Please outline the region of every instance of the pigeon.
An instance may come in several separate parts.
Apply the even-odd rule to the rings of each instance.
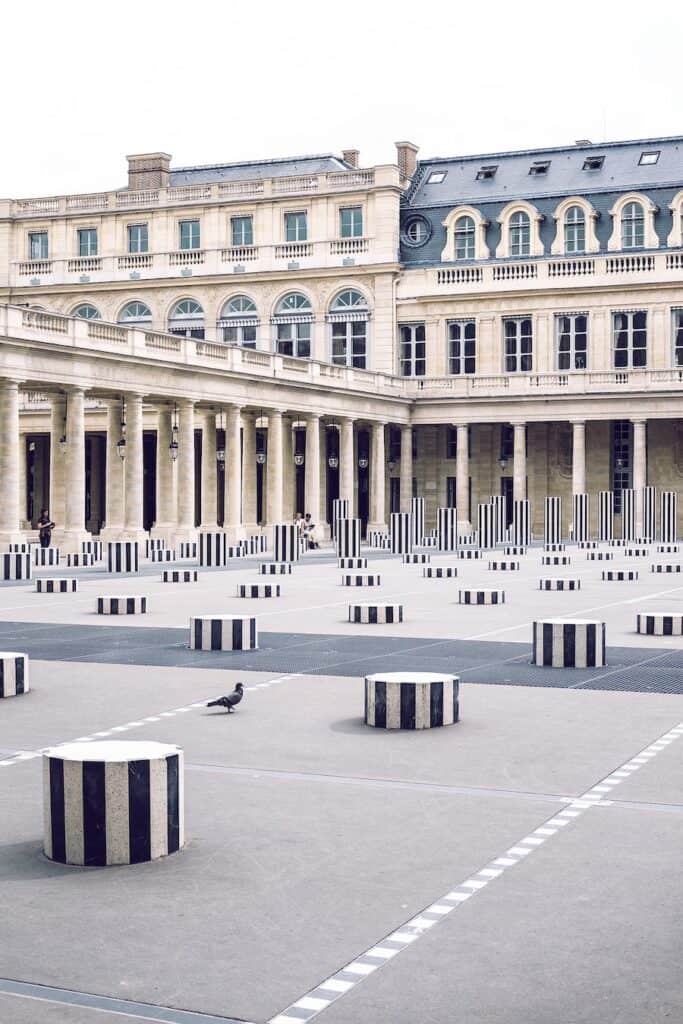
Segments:
[[[243,684],[238,681],[232,693],[226,696],[221,697],[208,703],[206,707],[222,706],[226,708],[228,713],[232,713],[235,706],[242,700],[243,694]]]

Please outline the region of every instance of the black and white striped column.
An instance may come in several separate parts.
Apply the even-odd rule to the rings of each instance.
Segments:
[[[588,620],[551,619],[535,621],[533,625],[533,642],[532,665],[559,668],[575,668],[600,667],[605,665],[605,625],[602,621]]]
[[[622,539],[629,541],[634,541],[636,530],[636,491],[632,488],[622,490],[621,494],[622,502]]]
[[[72,554],[67,554],[67,567],[92,567],[94,564],[94,555],[90,553],[74,553]]]
[[[182,560],[197,559],[198,555],[198,543],[195,541],[181,541],[178,546],[178,557]]]
[[[431,555],[428,553],[421,553],[412,552],[402,555],[402,564],[429,564],[431,560]]]
[[[461,548],[458,552],[458,558],[461,560],[479,560],[483,558],[484,552],[478,548]]]
[[[399,512],[390,514],[390,548],[393,554],[401,554],[411,552],[413,547],[412,540],[412,536],[411,517],[410,513]]]
[[[76,578],[36,578],[36,593],[72,593],[77,591],[78,587],[78,582]]]
[[[479,545],[482,550],[486,550],[495,547],[496,541],[496,509],[494,503],[489,503],[478,504],[478,527]]]
[[[608,561],[614,559],[614,553],[610,551],[590,550],[586,553],[587,560]]]
[[[509,556],[523,556],[527,554],[527,548],[522,546],[510,545],[504,547],[503,551],[504,555]]]
[[[82,553],[92,555],[95,562],[103,560],[103,542],[96,540],[82,541]]]
[[[506,510],[505,505],[505,498],[501,495],[490,495],[487,503],[493,505],[494,509],[493,517],[494,521],[494,532],[495,544],[499,544],[503,542],[505,538],[505,514]]]
[[[595,540],[582,540],[584,541],[579,541],[577,545],[579,549],[584,550],[590,550],[597,549],[599,545],[599,542]]]
[[[391,624],[403,622],[403,606],[399,604],[377,604],[363,603],[349,605],[348,614],[348,621],[357,624]]]
[[[679,554],[680,550],[680,546],[675,543],[663,543],[656,546],[657,553]]]
[[[161,562],[174,562],[176,559],[176,552],[171,549],[151,549],[151,561],[156,563]]]
[[[557,543],[562,541],[562,498],[555,496],[547,496],[544,500],[544,544]]]
[[[31,554],[35,546],[32,542],[13,542],[7,544],[6,547],[7,552],[14,553]]]
[[[559,555],[544,554],[541,558],[541,564],[548,566],[565,566],[571,564],[571,556],[558,554]]]
[[[488,562],[488,569],[491,571],[516,571],[520,569],[520,562],[516,560],[497,560]]]
[[[343,557],[338,559],[338,568],[343,569],[367,569],[367,557]]]
[[[458,603],[469,605],[483,605],[500,604],[505,603],[505,592],[501,590],[485,589],[467,589],[458,591]]]
[[[269,562],[267,563],[262,563],[259,567],[259,571],[261,575],[287,575],[292,573],[292,563],[288,562]]]
[[[332,500],[332,518],[331,527],[332,539],[336,541],[337,525],[339,520],[349,518],[350,514],[350,504],[349,499],[344,499],[338,498]]]
[[[598,497],[599,501],[598,508],[598,538],[601,542],[614,540],[614,493],[610,490],[604,490],[599,492]]]
[[[118,541],[114,542],[109,542],[107,550],[108,571],[111,573],[137,573],[139,570],[139,546],[138,542],[132,541]]]
[[[635,570],[602,570],[602,581],[634,581],[638,580],[639,573]]]
[[[454,724],[459,721],[459,676],[432,673],[392,672],[365,676],[365,723],[376,728],[395,729],[425,729]]]
[[[29,691],[29,658],[27,654],[15,652],[0,652],[0,699],[24,694]]]
[[[274,538],[274,558],[276,562],[295,562],[299,560],[300,554],[299,533],[298,529],[294,524],[288,523],[274,524],[273,530]]]
[[[545,553],[558,553],[566,551],[566,545],[561,542],[559,543],[551,543],[545,544],[543,549]]]
[[[368,543],[371,548],[388,549],[390,548],[390,535],[382,531],[370,531],[368,537]]]
[[[584,542],[588,540],[590,531],[590,518],[589,493],[580,493],[572,495],[573,529],[573,540],[576,542]]]
[[[225,651],[254,650],[258,648],[257,618],[252,616],[220,615],[195,616],[190,619],[190,649],[206,651]]]
[[[543,578],[539,580],[539,589],[546,591],[553,591],[576,590],[580,589],[581,584],[579,579],[559,578]]]
[[[651,572],[663,574],[674,574],[681,573],[683,566],[681,563],[656,563],[651,566]]]
[[[162,582],[167,583],[194,583],[198,581],[198,571],[195,569],[175,569],[171,570],[162,570]]]
[[[637,614],[636,632],[640,634],[668,636],[683,636],[683,612],[648,612]]]
[[[160,551],[166,549],[166,539],[158,537],[160,538],[147,538],[145,541],[145,557],[150,559],[153,551]]]
[[[104,741],[68,744],[50,749],[43,757],[44,823],[44,853],[52,861],[82,866],[104,866],[143,863],[177,852],[184,846],[184,808],[183,751],[177,746],[147,741]]]
[[[199,561],[201,566],[223,566],[227,564],[227,534],[219,531],[201,531],[198,536],[199,542]]]
[[[265,534],[261,534],[257,535],[252,535],[238,542],[245,552],[245,553],[250,555],[264,553],[267,551],[267,538]]]
[[[17,553],[5,553],[0,556],[0,579],[5,580],[14,580],[31,579],[32,575],[32,559],[31,554]]]
[[[413,547],[421,545],[425,532],[425,499],[422,497],[413,497],[411,500],[411,538]]]
[[[664,543],[670,543],[675,544],[677,540],[677,492],[673,491],[663,491],[660,495],[660,540]]]
[[[513,501],[513,516],[511,528],[511,539],[514,546],[521,547],[527,547],[531,541],[531,525],[530,502],[526,499],[522,499]]]
[[[147,600],[146,596],[115,596],[111,597],[98,597],[97,602],[97,614],[102,615],[122,615],[145,614],[147,611]]]
[[[60,549],[55,547],[49,547],[45,548],[39,547],[35,547],[33,552],[34,556],[34,564],[36,567],[57,566],[60,562]]]
[[[379,574],[347,574],[342,576],[342,586],[351,587],[364,587],[379,586],[381,582]]]
[[[656,534],[656,487],[651,485],[643,487],[643,532],[642,539],[648,542],[654,541]]]
[[[280,584],[238,584],[237,589],[237,597],[253,599],[262,598],[272,598],[280,596]]]
[[[625,557],[646,557],[650,555],[650,549],[643,547],[635,547],[631,548],[625,548],[623,553]]]
[[[442,507],[437,509],[437,546],[442,551],[453,551],[457,550],[457,508]]]
[[[457,567],[453,566],[425,566],[423,570],[423,578],[435,578],[440,579],[453,578],[457,577],[458,573]]]
[[[336,551],[338,558],[344,558],[357,557],[360,555],[361,533],[361,520],[357,518],[350,518],[337,520],[336,545]]]

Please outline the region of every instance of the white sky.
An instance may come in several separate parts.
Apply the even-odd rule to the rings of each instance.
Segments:
[[[0,85],[4,112],[0,196],[15,197],[102,190],[126,184],[126,154],[160,149],[173,154],[172,166],[360,149],[362,165],[395,161],[394,141],[407,139],[418,144],[424,158],[569,143],[581,137],[596,141],[683,133],[681,98],[681,38],[683,5],[674,1],[574,0],[570,3],[530,0],[346,0],[281,0],[118,2],[34,0],[33,4],[10,3],[4,11]]]

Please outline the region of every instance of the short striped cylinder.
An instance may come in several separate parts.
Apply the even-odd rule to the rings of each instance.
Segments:
[[[5,580],[10,580],[31,579],[32,575],[32,559],[30,554],[18,553],[5,553],[0,556],[0,579]]]
[[[553,619],[534,621],[533,626],[533,641],[532,664],[539,666],[558,668],[576,668],[599,667],[605,665],[605,625],[602,621],[590,620]]]
[[[625,548],[624,553],[625,557],[646,557],[650,555],[650,551],[649,548]]]
[[[579,579],[555,578],[543,578],[539,580],[539,589],[547,591],[555,591],[576,590],[580,589],[581,584]]]
[[[479,548],[466,548],[458,551],[458,558],[462,560],[473,560],[482,559],[484,554]]]
[[[198,581],[198,571],[195,569],[175,569],[173,570],[163,570],[162,575],[162,582],[167,583],[194,583]]]
[[[244,550],[245,554],[257,554],[266,552],[267,548],[267,539],[266,535],[252,535],[239,541],[239,545]]]
[[[403,606],[399,604],[375,604],[363,603],[349,605],[348,614],[348,622],[362,624],[391,624],[403,622]]]
[[[389,534],[381,531],[370,531],[368,537],[368,543],[370,547],[384,549],[388,549],[390,546],[390,538]]]
[[[163,562],[174,562],[176,559],[176,552],[171,549],[153,549],[151,552],[151,561],[156,563]]]
[[[640,547],[651,545],[653,538],[649,538],[644,536],[642,537],[638,537],[634,538],[633,545]]]
[[[77,591],[77,586],[78,582],[76,578],[36,578],[36,592],[41,593],[72,593]]]
[[[425,533],[425,499],[422,497],[411,497],[411,538],[413,546],[418,546]]]
[[[377,574],[348,574],[342,576],[342,586],[351,587],[380,586],[380,576]]]
[[[513,545],[509,545],[504,547],[503,552],[506,556],[523,556],[527,554],[527,548],[523,546]]]
[[[94,564],[94,555],[89,553],[76,553],[67,555],[67,567],[92,567]]]
[[[656,553],[679,553],[681,547],[677,544],[659,544],[656,548]]]
[[[197,559],[198,555],[198,543],[195,541],[187,541],[185,542],[181,541],[178,545],[178,557],[181,559]]]
[[[412,730],[433,728],[457,723],[459,719],[459,677],[445,674],[413,672],[389,672],[365,676],[365,724],[376,728]]]
[[[239,545],[234,546],[226,546],[226,553],[227,559],[241,558],[245,557],[245,550]]]
[[[656,563],[651,565],[651,572],[665,574],[675,574],[683,571],[683,565],[679,563]]]
[[[244,598],[272,598],[280,596],[280,584],[238,584],[237,589],[237,597]]]
[[[441,507],[437,509],[437,546],[442,551],[455,551],[457,548],[457,508]]]
[[[566,545],[561,542],[546,543],[543,548],[544,552],[549,553],[555,553],[564,552],[566,549]]]
[[[262,563],[259,567],[259,571],[261,575],[283,575],[292,573],[292,564],[288,562],[270,562],[268,563]]]
[[[154,551],[164,550],[166,547],[166,539],[159,537],[157,538],[147,538],[145,541],[145,557],[149,559]]]
[[[520,569],[520,562],[513,560],[505,560],[503,561],[489,561],[488,565],[488,569],[492,571],[515,571]]]
[[[571,557],[567,555],[543,555],[541,558],[541,564],[549,566],[563,566],[571,564]]]
[[[590,550],[597,549],[599,545],[599,542],[594,540],[584,540],[578,542],[578,548],[582,550]]]
[[[562,498],[554,496],[549,496],[544,499],[544,545],[561,542],[562,538]]]
[[[350,517],[350,506],[349,499],[342,499],[338,498],[332,500],[332,508],[331,527],[332,539],[336,540],[336,534],[337,524],[339,520],[346,519]]]
[[[588,551],[586,555],[587,560],[607,561],[614,559],[614,553],[610,551],[597,551]]]
[[[603,581],[634,581],[638,579],[639,573],[635,570],[604,570],[601,575]]]
[[[417,553],[412,552],[403,554],[402,559],[402,564],[428,564],[431,560],[431,555],[427,553]]]
[[[35,545],[30,542],[14,542],[6,545],[7,552],[14,553],[30,554]]]
[[[299,560],[300,553],[299,534],[298,528],[294,524],[288,523],[274,524],[273,530],[274,540],[274,557],[275,561],[286,562],[294,562]]]
[[[33,564],[38,567],[53,566],[59,565],[60,561],[60,549],[55,547],[49,547],[45,548],[39,547],[35,547],[33,553],[34,557]]]
[[[117,541],[108,543],[107,555],[108,571],[111,573],[137,573],[139,569],[139,546],[138,542],[132,541]]]
[[[411,517],[409,513],[397,512],[390,515],[390,548],[393,554],[399,554],[408,553],[412,551]]]
[[[683,613],[661,612],[655,613],[649,612],[647,613],[638,613],[636,621],[636,632],[640,634],[668,636],[678,636],[683,635]]]
[[[614,538],[609,542],[611,547],[625,547],[631,544],[631,541],[627,540],[623,538]]]
[[[190,618],[190,649],[206,651],[223,651],[254,650],[258,648],[257,618],[252,616],[211,615]]]
[[[199,561],[201,566],[222,566],[226,564],[227,560],[227,536],[224,532],[214,531],[203,531],[199,533]]]
[[[338,568],[343,569],[363,569],[367,568],[367,557],[343,557],[338,559]]]
[[[423,570],[423,578],[435,578],[439,579],[446,578],[452,578],[457,577],[458,571],[456,566],[426,566]]]
[[[148,741],[70,743],[50,750],[43,756],[44,823],[44,853],[50,860],[81,866],[107,866],[149,862],[180,850],[184,844],[184,816],[183,751],[176,746]]]
[[[469,605],[483,605],[500,604],[505,603],[505,592],[501,590],[483,589],[468,589],[458,591],[458,603]]]
[[[27,654],[14,652],[0,652],[0,699],[26,694],[29,690],[29,658]]]
[[[112,597],[98,597],[97,602],[97,615],[122,615],[145,614],[147,611],[147,598],[144,596],[116,596]]]
[[[360,554],[361,530],[361,520],[357,518],[340,519],[337,523],[335,545],[336,543],[336,553],[338,558],[358,557]]]
[[[420,547],[437,548],[438,546],[438,539],[433,536],[425,536],[420,539],[418,546]]]
[[[478,547],[478,534],[476,530],[468,534],[458,535],[458,547]]]
[[[90,541],[83,541],[81,546],[83,554],[89,554],[93,556],[94,561],[99,561],[103,559],[103,541],[92,540]]]

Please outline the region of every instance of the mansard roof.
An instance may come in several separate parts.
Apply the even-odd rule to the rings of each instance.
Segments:
[[[323,173],[330,171],[343,171],[351,168],[347,163],[333,154],[322,154],[278,159],[175,168],[171,169],[169,183],[173,186],[225,181],[249,180]]]

